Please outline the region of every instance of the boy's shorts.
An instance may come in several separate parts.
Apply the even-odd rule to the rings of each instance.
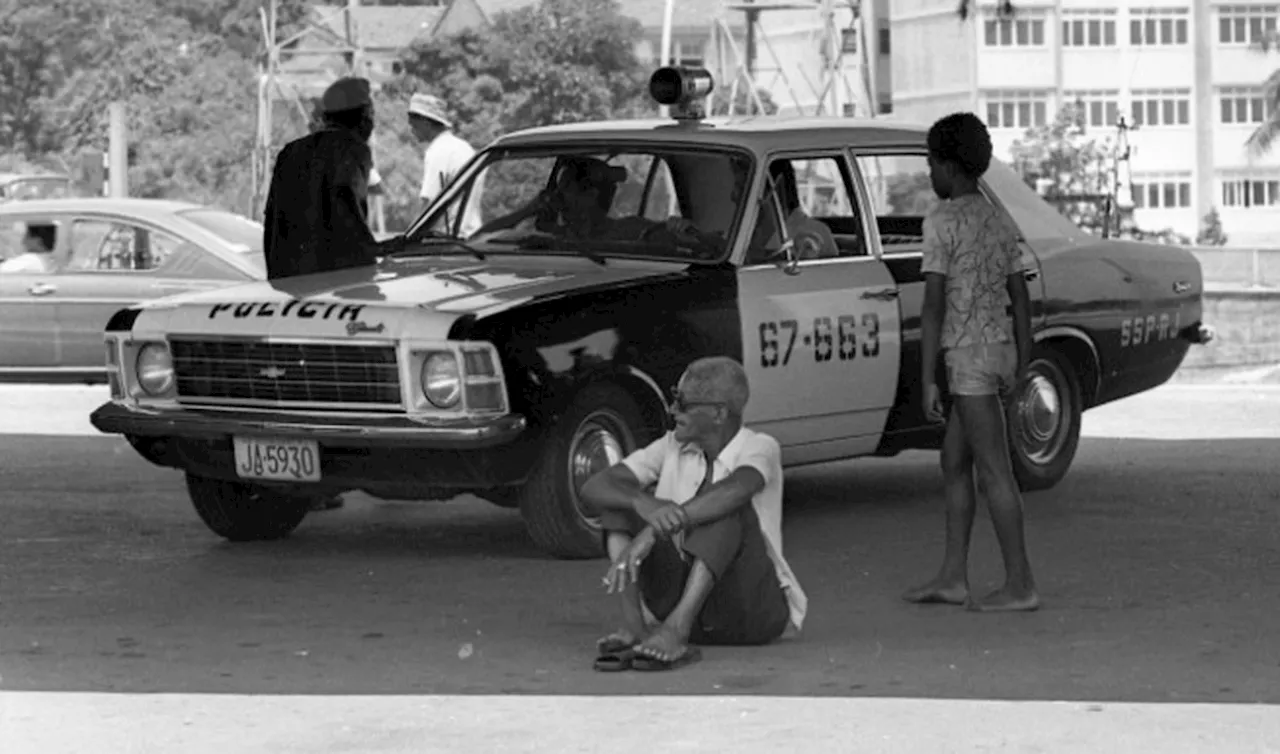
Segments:
[[[965,347],[946,349],[945,357],[948,391],[953,395],[972,396],[996,395],[1005,397],[1012,392],[1017,381],[1018,354],[1016,345],[1012,343],[988,343]]]

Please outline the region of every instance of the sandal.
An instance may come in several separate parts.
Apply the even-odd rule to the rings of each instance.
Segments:
[[[649,672],[657,672],[675,670],[697,662],[701,659],[701,650],[693,646],[687,646],[684,652],[672,659],[667,660],[651,657],[637,652],[631,663],[631,668],[638,671]]]
[[[614,651],[603,652],[594,660],[593,667],[597,672],[620,672],[631,670],[637,657],[636,649],[628,647]]]

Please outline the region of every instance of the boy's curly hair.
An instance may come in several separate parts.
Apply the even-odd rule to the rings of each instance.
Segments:
[[[927,145],[929,150],[938,160],[955,164],[968,176],[975,179],[981,177],[990,167],[993,150],[989,132],[985,124],[972,112],[959,112],[943,117],[932,125],[927,136]]]

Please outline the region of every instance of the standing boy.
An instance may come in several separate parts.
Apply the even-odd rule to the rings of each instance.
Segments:
[[[922,319],[922,384],[925,413],[932,421],[948,422],[941,456],[946,496],[946,548],[941,573],[932,581],[905,594],[903,599],[917,603],[965,604],[977,611],[1021,611],[1038,609],[1039,601],[1026,552],[1021,497],[1010,460],[1003,400],[1012,392],[1031,354],[1030,299],[1021,267],[1017,228],[982,194],[978,181],[991,164],[992,146],[987,127],[972,113],[954,113],[934,123],[927,136],[932,185],[941,202],[924,221],[923,270],[926,282]],[[1005,586],[980,600],[970,600],[967,567],[970,538],[976,507],[975,470],[987,497],[989,510],[1002,552],[1006,576]],[[943,357],[952,405],[948,413],[944,407],[937,371],[939,355]]]

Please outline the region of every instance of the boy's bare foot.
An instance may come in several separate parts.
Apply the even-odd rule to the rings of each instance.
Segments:
[[[962,582],[958,583],[936,579],[928,583],[905,592],[902,597],[905,601],[917,604],[938,604],[961,605],[966,604],[969,595],[967,585]]]
[[[987,595],[981,600],[970,602],[967,606],[968,610],[976,612],[1028,612],[1037,610],[1041,605],[1038,596],[1034,590],[1026,591],[1017,591],[1005,587]]]

